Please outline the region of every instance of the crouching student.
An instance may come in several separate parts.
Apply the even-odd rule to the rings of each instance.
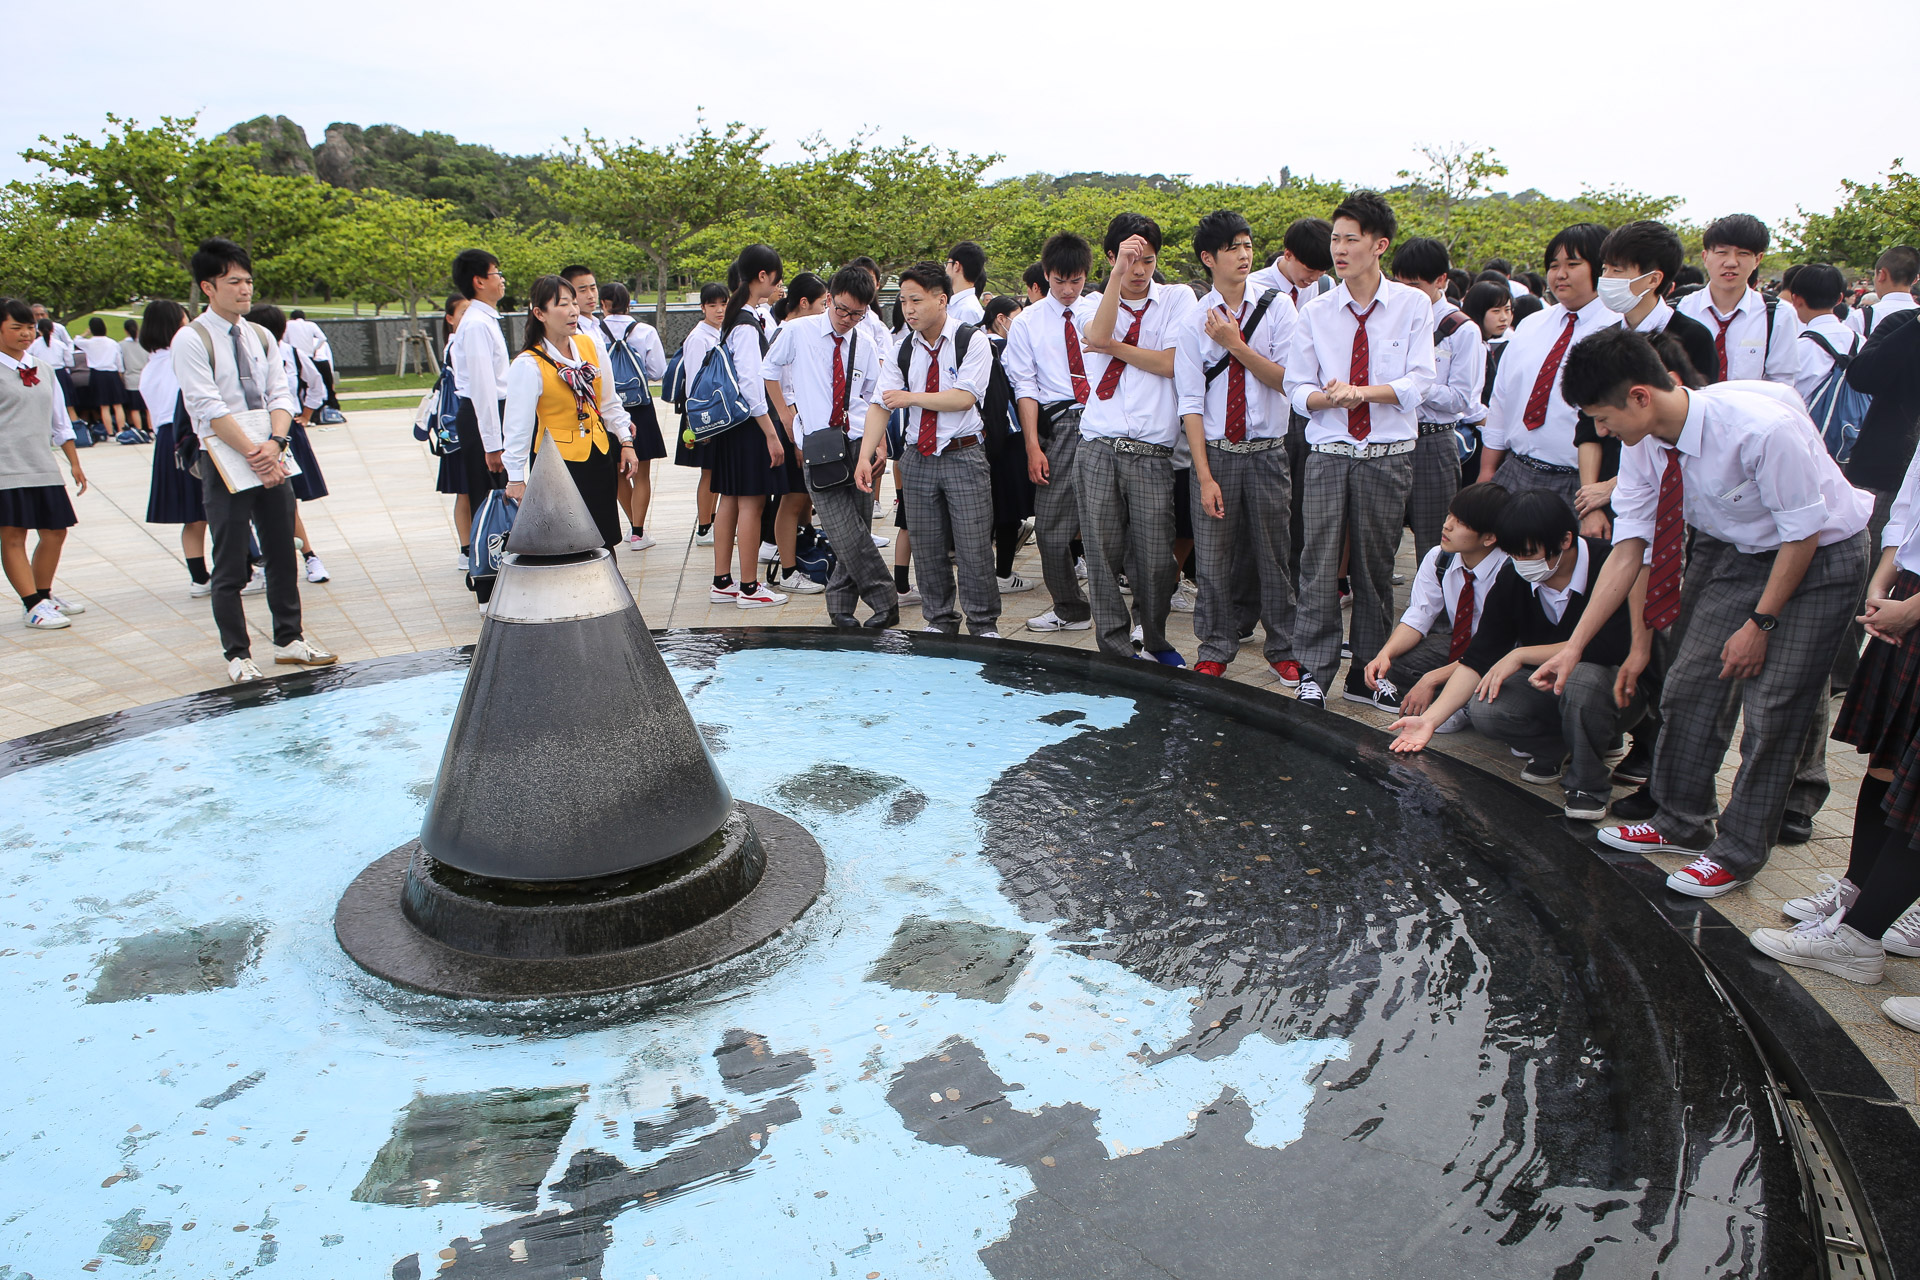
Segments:
[[[1410,604],[1387,642],[1364,671],[1378,708],[1403,715],[1419,715],[1428,709],[1471,643],[1496,577],[1509,558],[1498,546],[1497,523],[1510,494],[1499,485],[1477,483],[1455,491],[1437,543],[1422,559],[1410,587]],[[1469,712],[1464,706],[1436,728],[1438,733],[1453,733],[1469,726]]]
[[[1397,734],[1392,751],[1418,752],[1459,709],[1467,707],[1473,727],[1528,757],[1520,779],[1540,786],[1562,781],[1566,818],[1598,822],[1606,816],[1611,789],[1609,756],[1645,710],[1636,680],[1650,640],[1637,610],[1624,607],[1625,596],[1603,601],[1595,592],[1609,548],[1602,540],[1580,538],[1574,510],[1555,492],[1533,489],[1514,495],[1497,518],[1498,545],[1511,558],[1493,583],[1477,629],[1447,682],[1422,715],[1399,718],[1388,728]],[[1584,620],[1591,640],[1560,689],[1535,687],[1535,670],[1562,652]]]

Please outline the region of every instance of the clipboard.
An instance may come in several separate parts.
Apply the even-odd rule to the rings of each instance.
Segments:
[[[262,481],[243,455],[217,436],[210,434],[200,440],[203,448],[229,492],[239,492],[262,486]],[[259,443],[267,441],[271,434],[271,410],[232,411],[231,415],[249,440]],[[282,453],[282,461],[288,476],[302,474],[292,450]]]

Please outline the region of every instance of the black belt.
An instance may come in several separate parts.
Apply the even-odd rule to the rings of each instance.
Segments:
[[[977,433],[953,438],[933,456],[943,456],[949,453],[960,451],[979,445],[981,438]]]
[[[1538,472],[1556,475],[1578,475],[1578,466],[1560,466],[1546,463],[1513,451],[1510,455],[1514,461]]]
[[[1452,430],[1462,424],[1456,423],[1441,423],[1419,422],[1418,427],[1418,433],[1420,437],[1436,435]]]

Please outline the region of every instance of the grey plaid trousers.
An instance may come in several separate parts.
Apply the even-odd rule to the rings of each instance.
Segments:
[[[1450,503],[1460,487],[1461,469],[1456,435],[1449,429],[1420,436],[1414,455],[1413,481],[1408,502],[1406,520],[1414,535],[1416,565],[1424,560],[1427,552],[1439,542]]]
[[[1544,472],[1517,460],[1510,453],[1496,471],[1494,482],[1514,494],[1531,490],[1545,490],[1557,493],[1572,507],[1580,485],[1577,472],[1564,474]]]
[[[1363,459],[1310,451],[1303,491],[1304,511],[1299,612],[1294,645],[1295,655],[1325,689],[1339,666],[1343,616],[1337,586],[1344,533],[1350,536],[1349,575],[1353,594],[1352,643],[1353,671],[1363,670],[1384,643],[1397,616],[1393,608],[1392,573],[1413,473],[1412,453]]]
[[[911,537],[911,552],[926,623],[948,633],[958,632],[962,610],[973,635],[996,630],[1001,607],[992,546],[993,514],[989,462],[979,444],[964,449],[928,456],[916,455],[906,470],[905,504]],[[955,596],[955,568],[958,572],[958,608]]]
[[[1197,661],[1231,663],[1237,653],[1240,631],[1234,589],[1236,560],[1251,566],[1259,585],[1260,618],[1265,630],[1264,656],[1269,663],[1294,657],[1295,601],[1289,569],[1291,476],[1284,445],[1253,453],[1236,453],[1209,445],[1205,458],[1222,493],[1224,518],[1215,518],[1203,509],[1199,481],[1194,481],[1193,520],[1200,593],[1193,620],[1199,647]]]
[[[1090,619],[1091,608],[1076,576],[1071,541],[1079,530],[1080,515],[1075,490],[1076,459],[1081,445],[1079,408],[1063,411],[1053,424],[1050,437],[1042,446],[1049,465],[1049,483],[1035,486],[1035,540],[1040,553],[1044,581],[1053,601],[1053,610],[1062,621],[1076,622]]]
[[[1080,528],[1088,566],[1088,587],[1097,640],[1103,652],[1128,659],[1134,655],[1129,634],[1134,613],[1138,611],[1145,652],[1157,653],[1171,648],[1165,630],[1176,568],[1172,562],[1173,522],[1172,496],[1173,470],[1171,457],[1118,452],[1109,439],[1082,439],[1075,464]],[[1120,592],[1116,575],[1124,567],[1133,592],[1133,608]]]
[[[899,607],[893,576],[872,540],[871,525],[874,495],[850,484],[821,489],[814,487],[809,476],[808,489],[817,519],[835,553],[835,566],[826,587],[825,602],[829,616],[853,616],[857,601],[864,599],[877,617],[886,618]]]

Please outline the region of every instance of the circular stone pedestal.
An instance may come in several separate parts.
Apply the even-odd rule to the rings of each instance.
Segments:
[[[434,860],[413,840],[372,863],[354,879],[335,909],[335,936],[351,959],[377,977],[414,990],[453,997],[508,1000],[608,992],[655,983],[710,967],[759,946],[806,911],[823,886],[825,865],[819,846],[803,827],[773,810],[739,801],[716,836],[677,859],[625,875],[567,884],[521,884],[467,875]]]

